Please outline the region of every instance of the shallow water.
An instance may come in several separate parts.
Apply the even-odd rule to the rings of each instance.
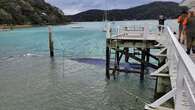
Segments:
[[[139,110],[143,109],[144,103],[149,103],[153,99],[154,83],[153,79],[146,79],[143,84],[139,80],[139,76],[134,74],[128,74],[121,73],[117,81],[106,81],[104,75],[105,71],[103,67],[81,63],[75,61],[69,60],[64,60],[64,65],[62,58],[59,57],[54,59],[51,59],[47,57],[29,56],[24,56],[26,57],[21,57],[0,63],[0,88],[0,109],[3,110],[35,110],[33,109],[40,110],[92,110],[135,110],[135,109]],[[63,65],[65,66],[63,69]]]
[[[145,104],[146,103],[150,103],[153,99],[155,81],[147,75],[144,82],[139,82],[139,75],[135,74],[130,74],[120,73],[118,80],[105,81],[105,74],[104,62],[105,52],[105,33],[101,32],[105,24],[100,22],[96,22],[92,23],[82,23],[63,26],[57,26],[53,27],[53,33],[56,57],[52,60],[48,55],[47,39],[48,35],[47,31],[47,27],[43,27],[23,29],[19,29],[9,32],[1,32],[0,35],[0,110],[142,110]],[[115,24],[144,24],[145,22],[149,22],[154,25],[157,21],[134,21],[130,22],[118,22]],[[84,27],[80,29],[74,29],[70,27],[73,25],[80,25]],[[174,24],[176,22],[172,21],[170,22]]]

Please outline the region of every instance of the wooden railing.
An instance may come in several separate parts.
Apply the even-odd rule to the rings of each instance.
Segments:
[[[168,49],[168,54],[169,70],[170,74],[172,74],[176,73],[177,77],[176,78],[176,92],[174,98],[175,96],[175,109],[178,110],[185,110],[181,108],[184,107],[184,102],[182,101],[186,100],[186,105],[188,102],[190,110],[194,110],[192,109],[195,108],[195,65],[191,58],[187,55],[181,44],[180,44],[175,36],[169,27],[167,27],[168,35],[168,44],[169,42]],[[188,106],[187,104],[186,106]],[[185,98],[187,99],[184,99]]]
[[[169,27],[167,27],[165,31],[165,38],[160,39],[160,40],[164,40],[167,39],[166,44],[164,44],[167,49],[167,58],[169,73],[172,84],[172,90],[157,100],[151,104],[146,105],[145,108],[151,110],[155,108],[160,108],[160,106],[171,98],[174,98],[175,110],[193,110],[195,107],[195,65],[189,55],[187,55],[184,49],[180,43],[178,41],[176,37],[173,33]]]
[[[110,24],[107,24],[107,38],[114,38],[127,36],[129,37],[132,35],[137,35],[141,37],[147,37],[147,34],[149,34],[149,31],[147,26],[134,25],[128,26],[119,26],[115,29],[117,30],[113,30],[110,26]],[[130,36],[128,36],[129,34]]]
[[[164,35],[156,38],[157,41],[162,42],[165,47],[166,48],[167,48],[167,60],[170,78],[171,80],[172,90],[153,103],[151,104],[146,105],[146,109],[155,108],[157,108],[165,102],[169,100],[170,98],[174,98],[175,106],[175,110],[193,110],[195,107],[195,65],[189,55],[187,55],[184,49],[181,44],[180,44],[170,28],[171,27],[166,27],[165,31],[161,34],[165,34]],[[107,38],[115,37],[123,35],[126,31],[134,31],[138,31],[143,33],[143,37],[147,37],[148,32],[149,32],[147,28],[145,26],[142,28],[128,27],[118,28],[116,36],[112,36],[112,30],[110,26],[111,25],[108,25],[107,30]]]

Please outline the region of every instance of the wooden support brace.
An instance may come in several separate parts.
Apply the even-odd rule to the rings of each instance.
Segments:
[[[163,72],[168,66],[168,62],[162,66],[157,70],[149,75],[154,76],[170,76],[167,74],[162,75],[162,73],[165,73]]]
[[[174,97],[175,93],[176,93],[176,89],[172,89],[172,90],[157,100],[151,104],[147,104],[145,107],[146,110],[156,109],[157,108],[161,106],[159,105],[161,105],[167,101],[171,98]]]
[[[129,53],[129,57],[141,63],[142,61],[143,60],[137,57],[132,53]],[[143,61],[146,65],[155,69],[158,69],[158,66],[148,62],[144,61]]]

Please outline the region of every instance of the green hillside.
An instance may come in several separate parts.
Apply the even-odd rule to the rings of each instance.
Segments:
[[[0,24],[30,24],[34,25],[39,24],[39,25],[46,24],[63,24],[67,22],[68,21],[67,17],[65,17],[62,11],[56,7],[52,6],[44,1],[45,0],[0,0]]]
[[[109,10],[108,13],[108,20],[136,20],[134,19],[138,20],[153,19],[158,19],[159,15],[163,15],[170,19],[175,19],[182,11],[187,9],[186,7],[182,7],[178,5],[180,4],[173,2],[154,2],[148,4],[135,7],[127,9],[119,9]],[[105,11],[103,10],[87,10],[89,11],[82,12],[78,14],[71,16],[69,16],[72,21],[102,21],[104,16],[105,16]]]

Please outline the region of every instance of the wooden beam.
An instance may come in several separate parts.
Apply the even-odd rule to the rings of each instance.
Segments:
[[[117,71],[121,72],[130,73],[139,73],[140,75],[140,71],[132,70],[119,69],[116,69]],[[116,68],[110,68],[110,70],[115,70],[115,69]]]
[[[142,61],[140,58],[136,57],[133,53],[129,53],[129,57],[141,63]],[[143,61],[144,63],[145,64],[150,67],[155,68],[153,69],[158,69],[159,67],[158,66],[153,64],[149,62]]]

